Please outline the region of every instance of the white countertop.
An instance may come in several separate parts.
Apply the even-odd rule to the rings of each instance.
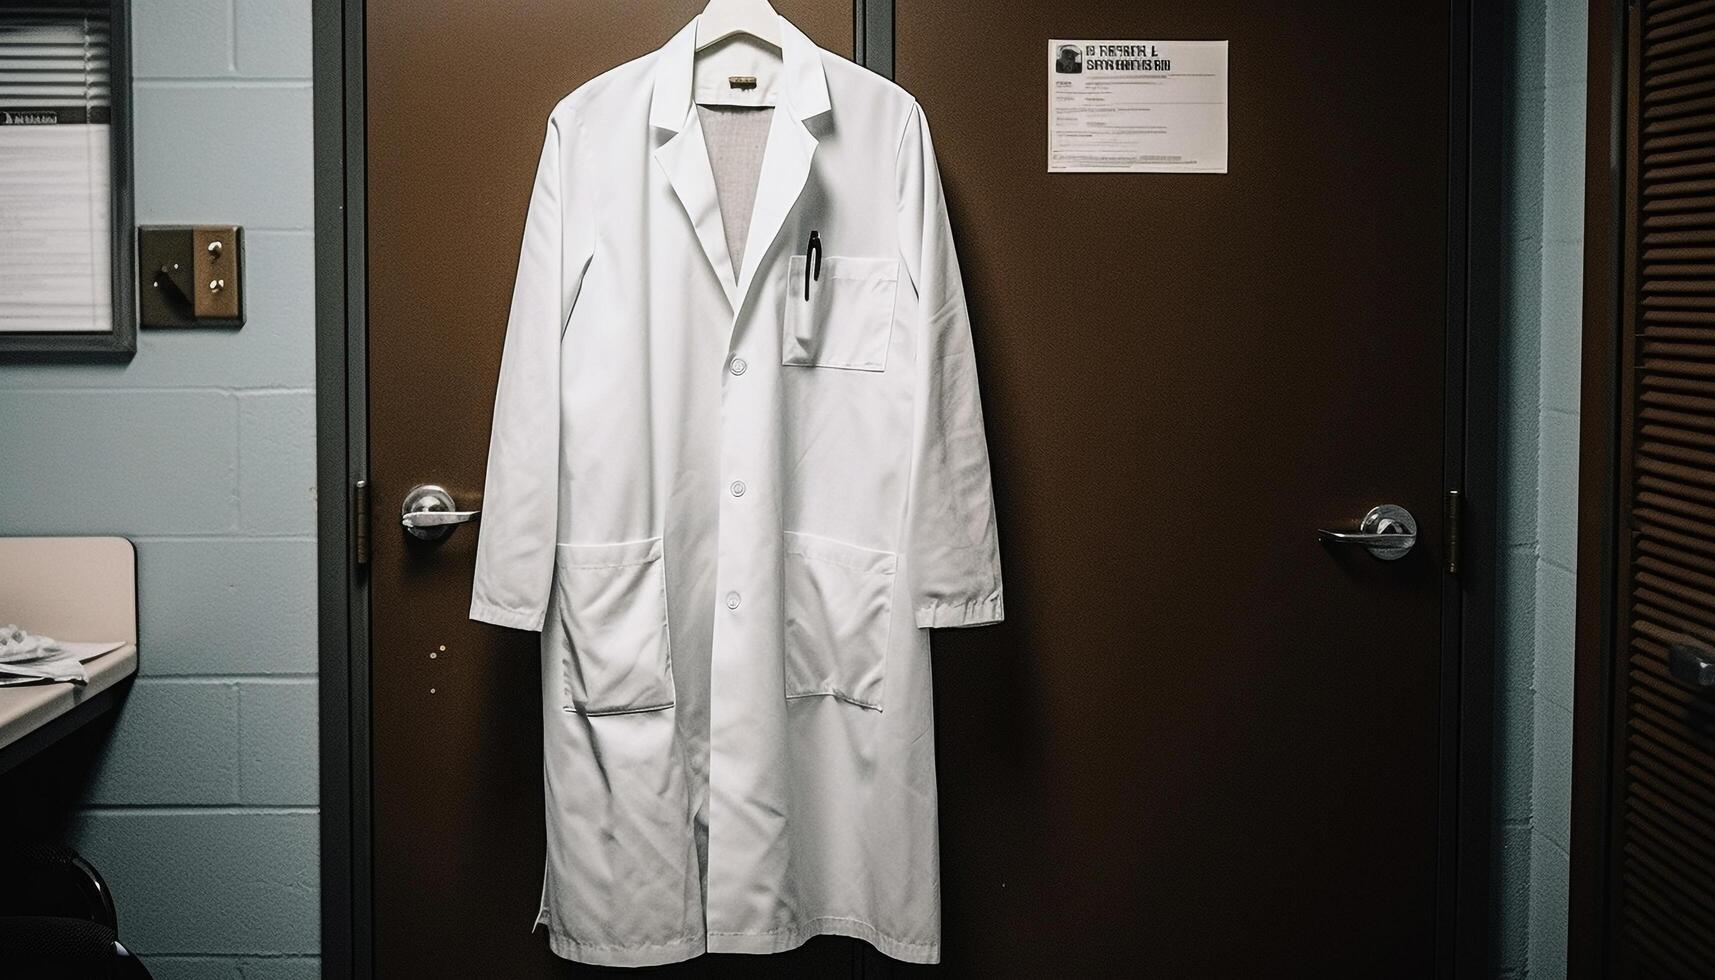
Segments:
[[[136,556],[132,542],[118,536],[83,537],[0,537],[0,625],[13,623],[33,633],[67,643],[90,642],[124,645],[84,662],[88,683],[80,686],[67,682],[0,687],[0,750],[133,676],[138,670]]]
[[[138,661],[136,644],[126,644],[120,648],[93,658],[84,664],[88,679],[85,685],[62,682],[0,687],[0,750],[84,702],[136,673]]]

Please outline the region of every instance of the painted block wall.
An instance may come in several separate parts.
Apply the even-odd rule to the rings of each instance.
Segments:
[[[237,223],[245,226],[248,323],[241,330],[143,331],[135,359],[126,365],[0,364],[0,535],[122,533],[138,544],[142,670],[71,822],[73,841],[107,876],[119,904],[122,936],[161,980],[306,980],[319,975],[317,800],[311,57],[310,0],[134,0],[136,210],[139,223]]]
[[[1586,0],[1515,0],[1507,92],[1508,308],[1504,325],[1501,407],[1500,597],[1497,678],[1495,946],[1494,973],[1506,978],[1564,977],[1568,875],[1579,392],[1587,10]]]

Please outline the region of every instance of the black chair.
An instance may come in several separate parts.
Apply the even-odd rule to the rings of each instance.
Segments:
[[[117,914],[110,890],[96,869],[72,849],[61,844],[28,845],[0,855],[0,976],[22,980],[150,980],[148,969],[117,939]]]

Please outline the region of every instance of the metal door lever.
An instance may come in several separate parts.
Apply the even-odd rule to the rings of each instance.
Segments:
[[[1673,677],[1691,687],[1702,689],[1715,688],[1715,652],[1690,641],[1683,641],[1671,644],[1669,659],[1670,672]]]
[[[1356,531],[1318,530],[1319,539],[1329,543],[1365,547],[1376,559],[1395,560],[1405,556],[1414,547],[1417,537],[1417,523],[1409,511],[1396,505],[1384,504],[1373,508],[1366,514]]]
[[[449,534],[455,525],[471,522],[479,517],[480,510],[455,511],[453,497],[443,488],[436,485],[419,485],[408,492],[401,510],[401,525],[412,535],[423,540],[437,540]]]
[[[424,511],[413,513],[402,515],[402,526],[414,529],[460,524],[470,522],[479,515],[480,511]]]

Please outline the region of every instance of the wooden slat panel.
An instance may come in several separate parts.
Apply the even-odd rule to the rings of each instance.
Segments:
[[[1715,574],[1715,560],[1675,549],[1671,543],[1651,540],[1639,540],[1636,544],[1637,549],[1641,554],[1654,556],[1662,559],[1663,563],[1662,571],[1685,578],[1690,578],[1696,574],[1707,573]]]
[[[1622,525],[1629,533],[1620,580],[1621,661],[1616,734],[1618,895],[1616,925],[1626,976],[1712,977],[1715,967],[1715,696],[1685,687],[1668,669],[1670,647],[1688,641],[1715,648],[1715,0],[1646,3],[1632,36],[1633,94],[1627,123],[1634,152],[1628,161],[1627,342],[1624,347],[1628,425],[1622,431]]]
[[[1693,866],[1700,875],[1708,874],[1710,866],[1707,859],[1699,848],[1706,848],[1706,843],[1689,835],[1671,819],[1665,819],[1660,815],[1646,809],[1632,808],[1626,815],[1627,824],[1636,826],[1638,834],[1647,834],[1672,842],[1671,846],[1689,849],[1700,857]],[[1699,916],[1709,915],[1709,910],[1695,910]]]
[[[1651,960],[1658,972],[1648,975],[1674,978],[1678,980],[1707,980],[1706,968],[1697,964],[1692,953],[1684,948],[1684,943],[1674,930],[1669,929],[1628,902],[1624,911],[1624,921],[1628,928],[1626,938]]]
[[[1694,814],[1706,812],[1714,801],[1704,781],[1715,774],[1715,766],[1710,765],[1709,756],[1682,742],[1664,744],[1669,736],[1664,737],[1663,714],[1651,711],[1652,723],[1634,722],[1632,729],[1635,751],[1632,755],[1634,774],[1644,782],[1653,782],[1662,796]],[[1688,824],[1686,829],[1715,844],[1715,825]]]
[[[1715,0],[1695,0],[1675,2],[1659,0],[1645,4],[1645,27],[1650,33],[1645,36],[1651,36],[1666,25],[1681,23],[1686,19],[1696,17],[1706,11],[1715,10]]]
[[[1710,928],[1715,922],[1709,915],[1707,910],[1694,902],[1686,901],[1683,894],[1663,889],[1659,882],[1634,875],[1627,875],[1628,897],[1655,911],[1654,918],[1659,922],[1685,928],[1692,938],[1691,944],[1701,957],[1715,951],[1715,931]],[[1654,841],[1659,839],[1661,827],[1638,819],[1632,823],[1643,841]]]
[[[1634,642],[1634,653],[1628,665],[1630,669],[1629,679],[1667,694],[1671,702],[1705,719],[1715,720],[1715,705],[1686,688],[1682,683],[1672,677],[1667,666],[1667,653],[1665,647],[1640,638]]]
[[[1649,887],[1649,882],[1639,880],[1636,876],[1628,875],[1625,880],[1627,885],[1627,914],[1638,918],[1656,938],[1672,937],[1690,948],[1679,951],[1700,958],[1706,955],[1705,945],[1678,908],[1674,906],[1673,899],[1661,896]],[[1703,974],[1696,972],[1697,968],[1677,959],[1672,961],[1681,964],[1672,968],[1668,976],[1687,976],[1703,978]]]

